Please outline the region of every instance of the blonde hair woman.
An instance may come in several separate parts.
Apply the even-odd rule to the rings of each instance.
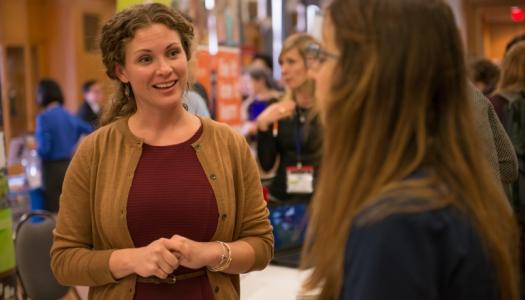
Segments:
[[[490,99],[493,104],[497,114],[501,121],[505,122],[504,109],[507,103],[515,101],[514,100],[523,96],[522,93],[525,93],[525,41],[521,41],[513,45],[505,55],[501,67],[501,77],[496,91],[494,96],[490,97]]]
[[[306,62],[306,52],[309,45],[316,42],[312,36],[302,33],[298,33],[288,37],[285,41],[279,57],[279,62],[281,66],[282,80],[288,90],[279,103],[272,104],[262,112],[256,120],[258,128],[257,144],[257,152],[259,161],[263,170],[268,171],[272,169],[277,161],[279,161],[276,173],[269,187],[270,200],[287,201],[294,199],[307,201],[311,198],[315,184],[315,179],[318,175],[322,141],[321,133],[317,116],[314,106],[315,102],[315,86],[313,80],[309,77]]]

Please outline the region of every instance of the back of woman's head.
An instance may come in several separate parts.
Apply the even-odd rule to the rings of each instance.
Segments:
[[[37,102],[41,107],[47,107],[51,102],[56,102],[62,105],[64,101],[63,95],[60,87],[56,81],[49,79],[43,79],[38,82],[36,94]]]
[[[329,9],[329,17],[335,27],[335,41],[341,51],[339,65],[333,86],[334,100],[347,102],[345,106],[361,110],[364,118],[375,118],[378,108],[386,119],[378,124],[383,129],[395,130],[394,123],[402,123],[412,127],[421,120],[410,119],[416,117],[424,119],[427,126],[433,125],[437,116],[444,117],[443,110],[453,109],[464,110],[467,101],[456,102],[457,98],[465,98],[465,82],[466,78],[461,41],[455,26],[454,17],[448,6],[441,1],[427,1],[407,0],[395,1],[369,0],[354,0],[350,1],[334,1]],[[399,122],[401,113],[408,117]],[[340,105],[330,105],[336,110],[340,110]],[[350,97],[353,101],[344,101]]]
[[[125,50],[129,41],[133,39],[137,30],[145,28],[154,24],[161,24],[178,33],[181,41],[182,47],[186,55],[186,59],[189,61],[192,55],[192,46],[194,35],[194,30],[192,25],[189,20],[178,11],[167,6],[157,3],[136,5],[119,12],[106,22],[102,29],[100,45],[103,62],[105,66],[108,77],[118,81],[116,70],[117,65],[125,66]],[[136,104],[133,93],[129,88],[128,84],[119,83],[117,91],[111,104],[103,114],[101,118],[100,124],[105,125],[119,118],[128,116],[132,114],[136,111]]]
[[[350,229],[357,215],[387,195],[401,195],[429,198],[425,205],[403,206],[391,201],[372,214],[359,219],[364,222],[374,222],[392,213],[427,211],[452,204],[466,215],[480,234],[497,270],[503,299],[517,299],[516,244],[516,227],[501,189],[489,169],[488,163],[480,147],[467,94],[467,78],[461,40],[452,11],[443,0],[333,0],[328,4],[324,27],[332,28],[333,38],[340,55],[333,71],[330,95],[321,103],[324,126],[323,174],[320,179],[312,205],[312,213],[305,255],[305,263],[314,265],[314,271],[306,286],[312,288],[317,284],[324,283],[322,299],[336,298],[341,286],[343,254]],[[406,181],[407,176],[422,168],[429,178]]]
[[[272,89],[273,79],[269,73],[265,70],[261,68],[251,68],[248,70],[248,74],[249,74],[251,79],[257,81],[263,82],[267,89]]]
[[[525,91],[525,41],[522,41],[512,46],[506,54],[503,60],[501,68],[502,72],[501,78],[498,90],[501,92],[520,92]]]

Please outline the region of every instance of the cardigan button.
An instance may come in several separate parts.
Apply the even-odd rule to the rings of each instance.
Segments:
[[[221,218],[222,218],[223,221],[225,221],[227,217],[227,214],[222,214]]]
[[[200,146],[201,148],[200,144],[196,144],[194,148],[196,151],[200,150]]]
[[[214,290],[215,293],[218,293],[220,289],[217,285]]]
[[[217,178],[218,177],[214,174],[211,174],[210,177],[210,179],[215,181]]]

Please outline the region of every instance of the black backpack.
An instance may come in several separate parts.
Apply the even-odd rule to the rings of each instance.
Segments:
[[[517,154],[520,159],[525,157],[525,92],[522,91],[517,99],[510,101],[505,105],[504,110],[504,120],[503,124],[507,133],[512,141],[514,147]]]

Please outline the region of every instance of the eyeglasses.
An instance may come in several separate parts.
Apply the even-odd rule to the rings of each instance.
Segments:
[[[307,48],[306,53],[307,67],[312,69],[316,69],[317,68],[322,64],[329,58],[337,60],[339,57],[339,55],[332,53],[329,52],[321,48],[321,46],[317,43],[311,43]]]

